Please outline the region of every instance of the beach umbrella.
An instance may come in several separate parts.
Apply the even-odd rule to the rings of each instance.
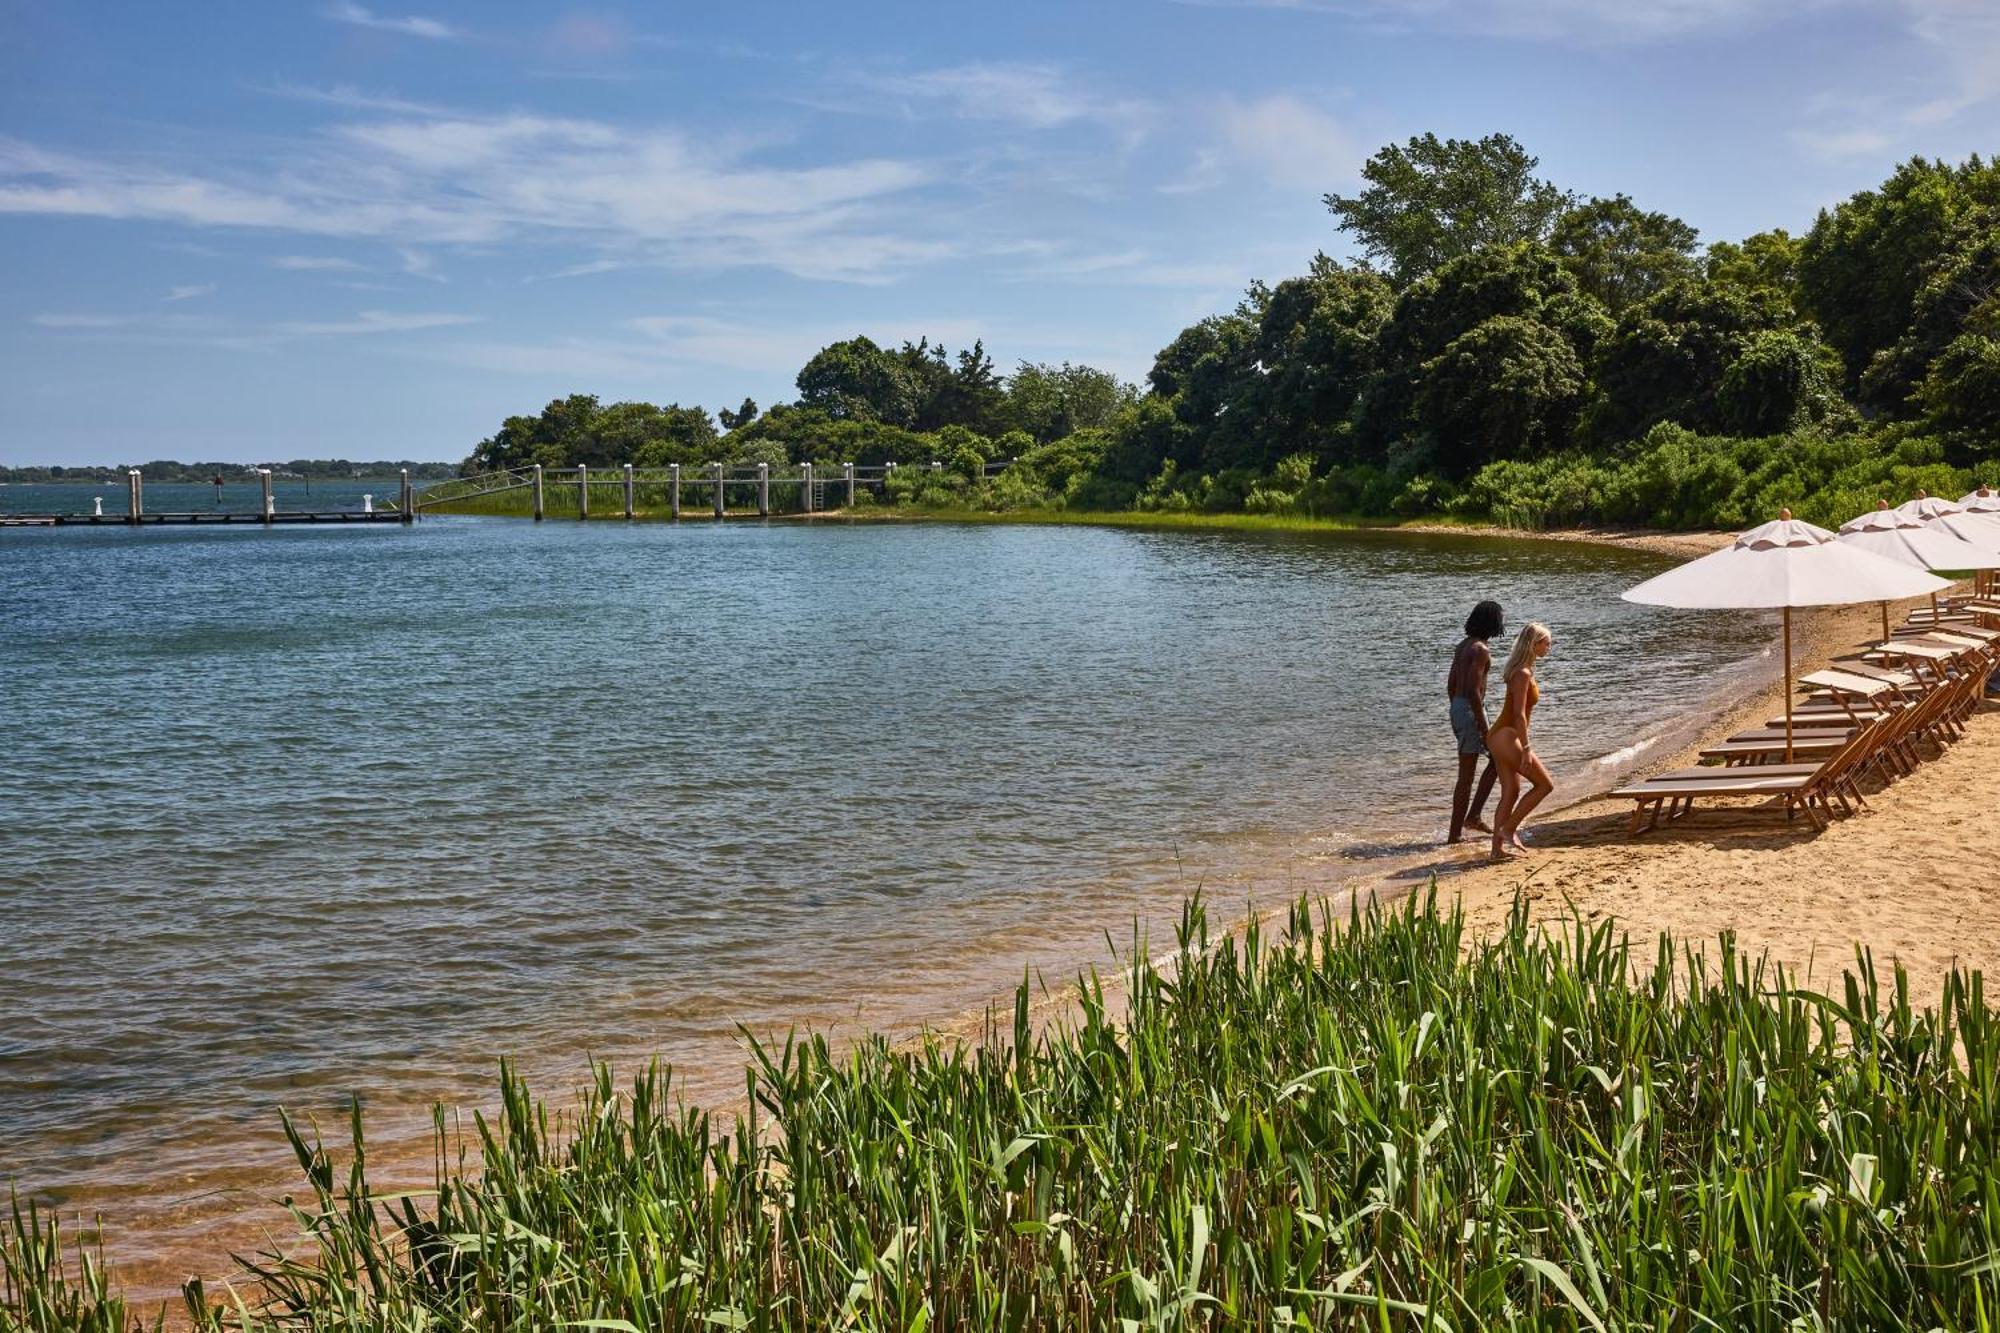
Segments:
[[[1686,563],[1624,591],[1622,598],[1633,603],[1691,609],[1781,609],[1787,758],[1792,758],[1791,609],[1895,600],[1932,593],[1950,584],[1927,572],[1836,540],[1833,532],[1792,518],[1787,508],[1778,519],[1740,534],[1731,545]]]
[[[1960,507],[1969,512],[1983,514],[2000,513],[2000,493],[1985,485],[1980,487],[1964,496],[1957,502]]]
[[[1918,490],[1916,498],[1898,507],[1898,512],[1941,527],[1966,540],[1985,547],[2000,549],[2000,512],[1976,511]]]
[[[1987,548],[1964,538],[1942,524],[1930,523],[1890,506],[1884,499],[1877,509],[1844,523],[1835,536],[1839,541],[1907,565],[1934,572],[1968,570],[1983,571],[2000,568],[2000,546]],[[1886,600],[1881,603],[1884,639],[1890,635]],[[1934,625],[1936,620],[1936,594],[1931,595]]]

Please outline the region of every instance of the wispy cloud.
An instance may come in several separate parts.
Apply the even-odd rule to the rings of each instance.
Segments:
[[[273,331],[282,336],[318,337],[326,336],[370,335],[416,331],[478,323],[478,317],[466,314],[398,312],[367,310],[350,319],[330,321],[288,321],[273,325]]]
[[[269,262],[270,267],[285,271],[311,272],[316,271],[359,271],[362,266],[351,260],[330,256],[294,254],[274,257]]]
[[[1943,70],[1946,83],[1941,93],[1910,107],[1905,116],[1912,125],[1930,125],[1951,119],[2000,95],[2000,8],[1990,0],[1902,0],[1914,34],[1931,49]]]
[[[347,318],[271,322],[231,321],[212,316],[155,312],[101,313],[50,312],[34,315],[29,322],[41,328],[72,333],[106,335],[129,340],[186,343],[235,349],[257,348],[300,339],[413,333],[477,323],[480,317],[460,313],[365,310]]]
[[[162,299],[163,303],[173,303],[210,295],[217,291],[217,284],[208,283],[193,285],[179,285],[172,287]]]
[[[979,62],[929,70],[867,75],[860,79],[862,86],[897,103],[939,106],[960,118],[1009,124],[1037,130],[1047,130],[1093,121],[1125,135],[1143,131],[1154,115],[1151,104],[1138,98],[1107,98],[1085,87],[1083,81],[1059,65],[1042,63]]]
[[[1888,9],[1903,22],[1925,68],[1916,86],[1877,84],[1865,91],[1846,84],[1805,103],[1802,124],[1789,136],[1803,151],[1820,160],[1837,164],[1909,151],[1937,151],[1940,134],[1951,125],[1970,135],[1975,149],[1989,136],[1986,110],[2000,95],[2000,6],[1989,0],[1891,0]]]
[[[1831,4],[1836,0],[1650,0],[1645,4],[1626,0],[1176,0],[1181,4],[1211,8],[1284,10],[1340,16],[1388,31],[1445,32],[1557,41],[1580,44],[1644,42],[1676,38],[1702,32],[1740,30]]]
[[[1366,153],[1344,125],[1323,110],[1295,96],[1279,94],[1248,101],[1224,100],[1215,113],[1223,145],[1230,158],[1246,163],[1275,185],[1319,192],[1354,180]]]
[[[378,14],[356,3],[335,3],[322,10],[323,15],[332,20],[360,27],[432,40],[452,40],[464,34],[437,19],[418,16],[395,17]]]
[[[517,115],[401,114],[346,121],[301,141],[276,144],[263,161],[225,171],[194,160],[177,168],[150,154],[79,156],[0,138],[0,213],[143,219],[203,227],[264,229],[306,235],[385,239],[399,247],[412,274],[435,277],[428,259],[409,259],[424,247],[529,239],[574,241],[609,255],[690,268],[769,266],[808,277],[869,281],[952,253],[951,244],[909,234],[907,215],[888,211],[889,199],[926,181],[926,171],[909,161],[872,158],[778,167],[672,128],[632,129],[587,119]]]
[[[441,283],[447,281],[444,275],[436,271],[434,257],[413,248],[404,247],[397,249],[403,273]]]

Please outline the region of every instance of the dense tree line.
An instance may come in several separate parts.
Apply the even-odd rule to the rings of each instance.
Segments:
[[[1002,377],[981,344],[955,353],[926,339],[889,349],[860,336],[822,349],[798,372],[796,402],[721,413],[721,431],[701,409],[561,399],[537,418],[512,418],[467,461],[473,469],[562,462],[662,462],[736,458],[951,462],[941,477],[908,481],[921,503],[1493,516],[1528,522],[1594,520],[1679,525],[1745,522],[1780,502],[1834,518],[1830,507],[1923,477],[1946,489],[2000,456],[2000,169],[1977,157],[1958,164],[1912,158],[1881,185],[1823,211],[1799,237],[1780,229],[1701,247],[1694,227],[1624,196],[1582,198],[1537,175],[1538,160],[1504,134],[1473,141],[1421,136],[1375,154],[1355,195],[1326,194],[1325,204],[1364,258],[1345,264],[1318,254],[1299,277],[1252,285],[1234,307],[1183,330],[1156,356],[1143,392],[1089,366],[1024,364]],[[1020,460],[990,481],[976,462]]]

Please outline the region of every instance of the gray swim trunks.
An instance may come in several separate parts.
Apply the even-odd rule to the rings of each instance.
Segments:
[[[1460,756],[1476,757],[1484,754],[1488,751],[1479,726],[1476,708],[1472,700],[1464,696],[1453,696],[1450,701],[1450,717]]]

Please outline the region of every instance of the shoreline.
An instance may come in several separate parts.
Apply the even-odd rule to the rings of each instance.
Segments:
[[[1281,861],[1203,888],[1219,937],[1239,934],[1251,917],[1268,920],[1300,897],[1332,899],[1342,907],[1358,896],[1370,903],[1387,903],[1422,888],[1434,872],[1446,892],[1478,893],[1467,900],[1469,916],[1483,924],[1491,919],[1492,880],[1467,844],[1455,854],[1435,848],[1370,855],[1295,852]],[[1444,526],[1434,530],[1451,535],[1590,544],[1682,555],[1699,554],[1727,540],[1729,534],[1673,534],[1601,531],[1536,533]],[[271,1239],[270,1223],[277,1220],[270,1199],[259,1193],[256,1204],[230,1210],[239,1221],[203,1229],[216,1243],[197,1260],[205,1269],[219,1267],[230,1250],[242,1250]],[[963,1007],[937,1013],[934,1021],[904,1031],[902,1043],[934,1036],[950,1040],[980,1040],[988,1014],[1006,1006],[1009,997],[1001,993],[967,993]],[[189,1272],[190,1249],[174,1246],[136,1261],[113,1260],[121,1276],[139,1279],[127,1288],[149,1303],[172,1298],[178,1274]],[[410,1184],[423,1184],[431,1162],[429,1136],[406,1139],[385,1135],[370,1142],[379,1164],[411,1175]],[[1763,708],[1770,688],[1725,689],[1703,705],[1705,735]],[[1051,974],[1032,1007],[1036,1027],[1059,1021],[1071,1005],[1076,976]],[[1800,661],[1824,657],[1838,630],[1824,622],[1837,617],[1801,617]],[[1553,822],[1595,799],[1583,790],[1541,813],[1541,823]],[[559,1077],[537,1080],[538,1094],[562,1105],[566,1081]],[[1107,989],[1133,960],[1121,957],[1105,960]],[[724,1116],[741,1107],[739,1102],[702,1103],[707,1110]],[[1148,945],[1155,954],[1172,943],[1171,932]],[[1494,867],[1498,871],[1534,878],[1528,867]],[[835,1040],[850,1040],[862,1031],[847,1023]],[[1380,529],[1392,533],[1433,531],[1412,525]],[[245,1182],[230,1192],[244,1199],[257,1188]],[[1648,752],[1647,766],[1665,765],[1669,757]],[[1863,622],[1877,613],[1871,606],[1860,609]],[[108,1215],[109,1230],[118,1231],[118,1217]],[[822,515],[815,521],[841,521],[837,515]],[[455,1103],[461,1113],[478,1102]]]

